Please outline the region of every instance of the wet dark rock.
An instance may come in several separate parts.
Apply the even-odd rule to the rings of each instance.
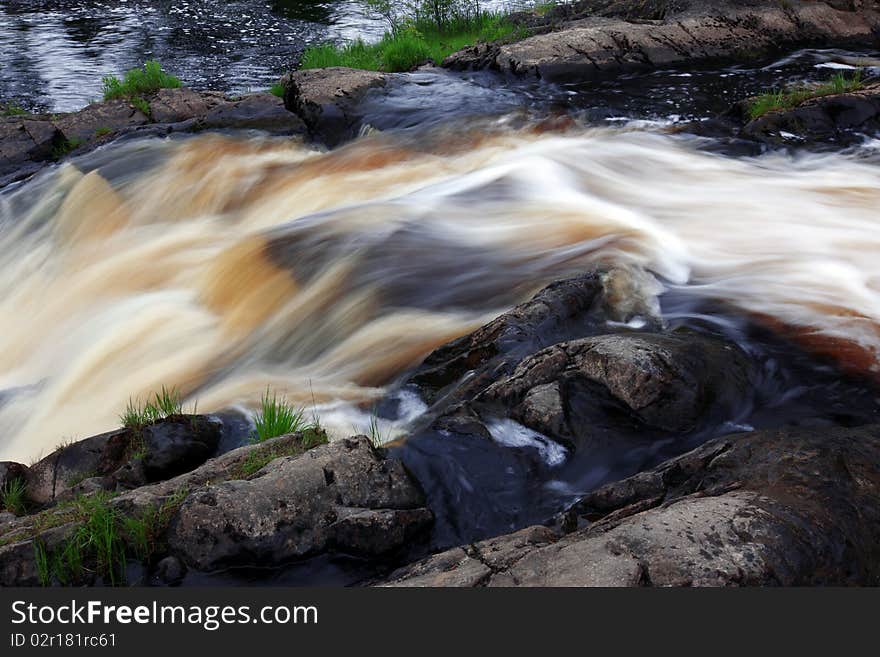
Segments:
[[[203,116],[223,101],[223,96],[218,94],[201,93],[185,87],[166,89],[159,90],[151,100],[149,105],[151,117],[155,122],[171,124],[188,120],[199,116]]]
[[[685,330],[667,334],[619,334],[598,336],[557,344],[525,359],[512,374],[487,388],[478,400],[496,404],[526,426],[546,435],[582,446],[611,446],[621,440],[621,428],[608,421],[608,397],[622,405],[622,413],[641,425],[676,433],[692,432],[707,423],[723,421],[741,415],[743,402],[751,397],[751,362],[735,345]]]
[[[38,167],[37,163],[46,161],[52,157],[54,148],[63,138],[53,122],[40,118],[0,117],[0,184],[16,170],[22,170],[27,174],[30,170],[28,164]]]
[[[150,482],[169,478],[190,470],[203,463],[216,451],[220,438],[220,423],[206,416],[173,416],[138,430],[121,429],[62,446],[27,470],[27,495],[31,502],[41,505],[102,489],[109,490],[136,488]]]
[[[189,471],[205,462],[216,450],[220,440],[221,430],[220,423],[209,417],[197,416],[175,416],[146,427],[142,431],[143,446],[145,453],[142,460],[145,475],[148,481],[156,481],[170,478]]]
[[[219,455],[249,444],[253,433],[253,422],[248,414],[232,409],[211,414],[211,418],[217,420],[220,424],[221,437],[214,456]]]
[[[63,115],[54,123],[67,142],[73,144],[80,144],[94,139],[104,133],[112,133],[127,128],[143,125],[150,122],[150,118],[127,100],[118,99],[99,103],[94,103],[77,112]]]
[[[423,505],[422,493],[398,461],[385,459],[374,450],[365,436],[333,442],[296,457],[286,457],[275,460],[249,480],[228,481],[206,487],[190,495],[182,505],[169,533],[169,545],[190,565],[204,572],[230,566],[278,566],[290,561],[326,551],[335,551],[373,556],[391,556],[431,523],[431,514]]]
[[[180,583],[186,575],[187,570],[185,565],[181,560],[174,556],[169,556],[162,559],[157,563],[154,576],[158,584],[169,586],[174,586]]]
[[[670,586],[877,585],[880,581],[880,425],[857,428],[798,428],[733,435],[711,441],[699,448],[634,477],[602,487],[581,500],[565,515],[565,527],[581,527],[556,541],[530,548],[506,561],[501,568],[480,568],[464,548],[455,548],[395,573],[389,581],[395,585],[421,584],[479,586]]]
[[[207,112],[203,120],[204,129],[241,129],[258,130],[279,134],[301,134],[306,132],[305,124],[297,115],[286,109],[283,100],[269,93],[248,95],[237,101],[220,103]]]
[[[0,490],[6,489],[18,480],[27,480],[28,469],[25,465],[14,462],[0,462]]]
[[[880,129],[880,83],[872,83],[857,91],[820,97],[809,100],[792,109],[772,111],[754,120],[749,120],[748,111],[751,101],[743,101],[733,109],[732,114],[744,122],[743,134],[748,137],[771,142],[790,142],[793,138],[804,141],[828,141],[841,144],[853,131],[866,132]]]
[[[549,14],[543,26],[531,25],[539,34],[514,43],[477,45],[450,55],[443,65],[456,70],[487,68],[515,75],[529,75],[552,81],[585,79],[623,71],[723,59],[752,59],[782,49],[806,46],[876,45],[880,29],[880,15],[871,2],[871,7],[824,2],[752,2],[736,0],[722,2],[682,1],[676,2],[586,2]]]
[[[436,548],[477,540],[548,519],[569,500],[572,489],[585,490],[609,480],[630,475],[729,430],[729,423],[738,421],[753,409],[757,371],[750,357],[724,337],[688,330],[667,330],[654,318],[653,281],[638,271],[616,270],[588,274],[552,284],[532,298],[476,331],[433,352],[410,379],[431,406],[420,425],[394,452],[423,484],[436,520],[431,542]]]
[[[511,373],[520,360],[542,348],[570,338],[594,334],[602,330],[609,306],[606,302],[604,274],[591,273],[579,277],[551,284],[530,300],[503,314],[485,326],[432,352],[412,376],[410,382],[418,386],[428,403],[433,404],[442,399],[449,404],[471,398],[500,377]]]
[[[361,118],[358,113],[358,105],[370,90],[386,85],[387,76],[381,73],[337,67],[296,71],[284,76],[281,81],[284,88],[284,104],[287,109],[301,117],[314,137],[332,147],[356,136],[361,126]]]

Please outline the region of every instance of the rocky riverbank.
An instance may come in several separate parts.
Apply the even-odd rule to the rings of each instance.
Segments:
[[[514,42],[481,44],[458,51],[442,63],[445,68],[455,71],[482,69],[520,79],[534,77],[550,82],[600,79],[630,71],[676,66],[698,66],[711,61],[747,61],[799,47],[875,47],[880,39],[880,13],[875,2],[837,2],[795,1],[783,3],[736,0],[720,3],[691,1],[621,2],[586,1],[558,6],[541,15],[529,11],[512,16],[530,36]],[[362,104],[367,96],[385,93],[390,81],[406,85],[406,76],[340,68],[295,71],[282,78],[283,100],[264,92],[233,98],[217,92],[164,88],[137,105],[123,99],[94,103],[74,113],[0,116],[0,186],[28,177],[45,166],[121,138],[156,136],[212,130],[253,130],[308,139],[333,148],[358,136],[364,127]],[[751,121],[743,103],[736,104],[718,125],[752,141],[780,143],[779,133],[806,134],[806,140],[833,141],[846,131],[868,129],[876,123],[876,85],[857,92],[806,104],[801,108]],[[693,131],[706,133],[706,126],[692,126]]]
[[[448,57],[442,65],[457,70],[488,69],[515,76],[535,76],[548,81],[570,81],[684,63],[695,64],[721,60],[747,60],[798,47],[827,47],[876,46],[880,32],[880,12],[875,2],[793,0],[784,2],[745,0],[708,1],[702,0],[654,0],[646,2],[631,0],[587,1],[556,7],[541,18],[523,14],[520,18],[532,31],[540,33],[517,42],[505,44],[482,44],[465,49]]]
[[[117,139],[156,136],[206,131],[257,130],[271,134],[304,135],[307,129],[299,118],[286,110],[281,99],[267,93],[255,94],[233,99],[217,92],[199,92],[186,88],[160,90],[151,96],[145,106],[137,106],[124,99],[93,103],[80,111],[66,114],[27,114],[19,116],[0,116],[0,186],[26,177],[46,166],[72,155],[81,154]]]
[[[246,578],[250,582],[273,581],[291,569],[306,570],[308,584],[335,582],[328,573],[347,565],[346,583],[449,586],[516,585],[676,585],[877,584],[880,579],[880,432],[870,409],[850,428],[817,424],[744,434],[731,432],[729,420],[744,416],[754,397],[758,366],[753,357],[718,335],[668,329],[653,320],[635,329],[626,325],[636,317],[651,318],[651,306],[639,301],[627,273],[594,273],[551,285],[530,301],[430,355],[409,381],[430,404],[421,426],[401,446],[377,450],[364,435],[323,443],[300,432],[229,451],[230,417],[174,416],[138,429],[123,429],[65,446],[32,465],[0,464],[0,484],[5,491],[21,487],[20,505],[0,518],[0,581],[3,585],[104,584],[174,585]],[[542,524],[507,535],[500,527],[524,523],[529,514],[504,515],[473,493],[473,486],[497,491],[502,506],[522,467],[539,477],[566,464],[589,462],[608,452],[627,453],[665,438],[678,454],[705,440],[709,428],[721,436],[649,470],[596,489],[565,509],[546,509]],[[453,455],[463,449],[482,450],[483,482],[470,475],[470,495],[452,477],[437,482],[436,462],[412,456],[434,445]],[[96,515],[109,523],[112,554],[91,548]],[[489,537],[424,557],[450,536],[477,536]]]

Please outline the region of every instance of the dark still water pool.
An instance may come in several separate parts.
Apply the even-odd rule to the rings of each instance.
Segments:
[[[13,101],[27,108],[51,111],[72,111],[101,96],[101,76],[117,74],[155,58],[190,86],[240,92],[268,87],[293,65],[305,46],[326,41],[381,36],[384,24],[368,15],[357,0],[75,0],[0,0],[0,101]]]

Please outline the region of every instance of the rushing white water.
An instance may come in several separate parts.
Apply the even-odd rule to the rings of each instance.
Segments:
[[[150,142],[122,146],[101,161],[119,163],[148,152],[160,163],[141,172],[110,165],[87,174],[68,164],[0,200],[0,459],[27,460],[65,440],[113,428],[129,397],[143,397],[163,385],[177,385],[203,412],[257,401],[268,385],[307,406],[314,400],[333,419],[342,402],[371,404],[387,384],[435,347],[470,330],[553,279],[598,265],[621,264],[642,268],[697,295],[721,299],[858,370],[876,370],[880,315],[880,167],[839,154],[733,159],[697,151],[691,142],[660,134],[620,130],[595,130],[564,134],[455,134],[426,151],[377,135],[332,153],[316,153],[296,144],[206,136],[178,143]],[[352,429],[340,419],[339,433]]]

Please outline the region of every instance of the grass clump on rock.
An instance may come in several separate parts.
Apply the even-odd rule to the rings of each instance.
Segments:
[[[130,398],[125,410],[119,418],[124,427],[131,429],[139,429],[165,418],[176,415],[181,415],[183,411],[180,392],[175,388],[167,389],[164,385],[160,392],[154,393],[153,399],[143,404]]]
[[[516,35],[521,30],[502,14],[483,10],[475,0],[420,0],[398,3],[381,0],[368,0],[367,5],[375,13],[385,18],[390,28],[377,43],[367,44],[360,40],[341,46],[329,44],[308,48],[301,59],[301,68],[321,68],[334,66],[390,72],[406,71],[429,61],[439,64],[450,54],[475,43],[494,41]]]
[[[302,431],[297,440],[275,444],[261,445],[252,450],[248,455],[230,474],[230,479],[245,479],[256,473],[275,459],[288,456],[296,456],[318,446],[329,442],[326,432],[319,426],[310,426]]]
[[[35,561],[40,582],[44,586],[49,586],[54,580],[65,586],[82,582],[86,575],[92,573],[99,575],[113,586],[124,581],[126,562],[126,545],[122,535],[122,515],[108,503],[114,495],[107,493],[97,493],[90,496],[81,496],[70,502],[69,520],[80,523],[67,540],[55,550],[50,550],[39,540],[34,541]]]
[[[0,116],[4,117],[19,116],[23,116],[29,114],[29,112],[14,102],[0,102]]]
[[[309,429],[321,429],[315,417],[311,423],[307,420],[304,408],[296,408],[285,399],[272,392],[268,389],[261,399],[261,411],[254,416],[255,428],[253,439],[253,443],[260,443],[272,438]]]
[[[142,68],[137,68],[127,71],[121,80],[115,76],[110,75],[102,78],[104,99],[109,100],[124,98],[130,100],[154,93],[164,88],[177,88],[181,86],[181,81],[176,77],[165,72],[156,60],[148,60]]]
[[[820,97],[857,91],[863,87],[860,72],[857,71],[851,79],[840,73],[835,75],[826,83],[815,85],[803,85],[793,89],[770,92],[758,96],[751,100],[748,109],[749,119],[755,120],[771,112],[792,109],[809,100]]]
[[[163,548],[162,539],[173,515],[189,492],[184,487],[174,492],[159,506],[152,506],[133,516],[126,515],[110,503],[115,493],[101,492],[77,497],[48,512],[45,520],[34,525],[35,534],[68,523],[78,524],[72,533],[57,547],[50,550],[40,538],[34,539],[34,555],[38,578],[42,587],[56,583],[66,586],[87,583],[95,576],[100,577],[107,584],[115,586],[125,583],[129,554],[145,562]]]
[[[6,482],[0,491],[0,509],[10,512],[16,515],[22,515],[26,510],[26,483],[24,479],[20,477],[15,478]]]

